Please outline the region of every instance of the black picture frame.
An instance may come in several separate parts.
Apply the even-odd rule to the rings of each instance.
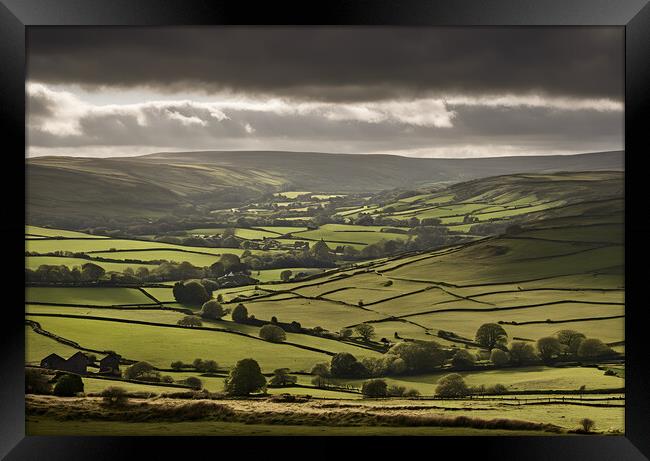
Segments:
[[[24,301],[18,278],[25,253],[17,244],[23,237],[24,193],[23,159],[18,155],[25,146],[25,28],[32,26],[86,26],[101,25],[124,26],[205,25],[256,25],[260,24],[313,25],[507,26],[619,26],[625,28],[626,46],[625,130],[626,260],[626,407],[625,436],[526,437],[440,437],[432,441],[423,438],[409,442],[409,449],[424,448],[433,456],[442,456],[446,452],[463,454],[472,447],[481,451],[481,459],[574,460],[640,460],[650,456],[650,373],[646,364],[643,312],[647,308],[642,295],[648,272],[641,264],[635,271],[633,263],[646,261],[650,220],[648,216],[643,161],[647,151],[650,83],[650,7],[647,0],[465,0],[446,1],[336,0],[301,2],[271,2],[187,0],[0,0],[0,105],[4,177],[1,182],[5,206],[0,231],[4,239],[6,278],[1,340],[0,397],[0,455],[9,459],[124,459],[130,454],[149,458],[179,446],[178,438],[104,437],[25,437],[24,390],[24,315],[18,305]],[[224,456],[223,446],[240,443],[234,438],[217,442],[203,438],[192,443],[192,452],[218,449],[218,456]],[[288,445],[282,440],[266,438],[263,443],[265,455],[278,446],[298,456],[295,439]],[[384,438],[372,440],[372,448],[376,450],[403,442]],[[323,451],[336,450],[341,438],[328,443]],[[354,442],[350,447],[358,446],[370,451],[370,444]],[[641,211],[633,214],[633,206]]]

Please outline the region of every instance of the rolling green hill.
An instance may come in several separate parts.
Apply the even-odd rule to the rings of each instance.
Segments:
[[[220,208],[235,206],[264,193],[286,190],[304,190],[328,193],[371,192],[408,185],[412,187],[462,181],[503,174],[566,171],[623,170],[623,152],[610,152],[564,156],[505,157],[473,159],[422,159],[388,155],[334,154],[303,152],[238,152],[207,152],[160,153],[137,157],[104,159],[100,158],[44,157],[27,159],[27,208],[30,217],[57,216],[123,216],[158,217],[184,206],[202,206]]]

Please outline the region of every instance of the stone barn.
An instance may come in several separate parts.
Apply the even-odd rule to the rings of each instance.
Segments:
[[[66,360],[62,357],[54,353],[53,353],[41,360],[40,365],[41,367],[51,369],[64,369],[62,368],[65,364]]]
[[[119,367],[121,356],[111,353],[102,358],[99,363],[100,367],[99,372],[106,374],[120,376],[121,374]]]
[[[85,354],[81,352],[77,352],[66,360],[56,354],[51,354],[41,360],[41,367],[56,370],[67,371],[78,374],[86,374],[89,361]]]

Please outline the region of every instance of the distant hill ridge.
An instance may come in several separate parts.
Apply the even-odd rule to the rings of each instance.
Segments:
[[[72,157],[37,157],[26,160],[28,209],[29,214],[83,214],[160,215],[177,205],[207,201],[214,203],[237,203],[267,192],[292,189],[336,193],[373,192],[396,188],[411,188],[442,183],[450,183],[506,174],[569,171],[623,171],[625,155],[622,151],[569,155],[501,157],[460,159],[434,158],[416,158],[393,155],[359,154],[335,154],[311,152],[253,151],[160,152],[136,157],[98,158]]]

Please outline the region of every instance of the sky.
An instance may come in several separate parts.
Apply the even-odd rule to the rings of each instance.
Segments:
[[[27,36],[26,127],[28,156],[54,155],[111,157],[140,155],[164,151],[223,150],[274,150],[401,155],[419,157],[475,157],[566,154],[623,149],[624,86],[624,28],[588,27],[485,28],[377,27],[209,27],[29,27]]]

